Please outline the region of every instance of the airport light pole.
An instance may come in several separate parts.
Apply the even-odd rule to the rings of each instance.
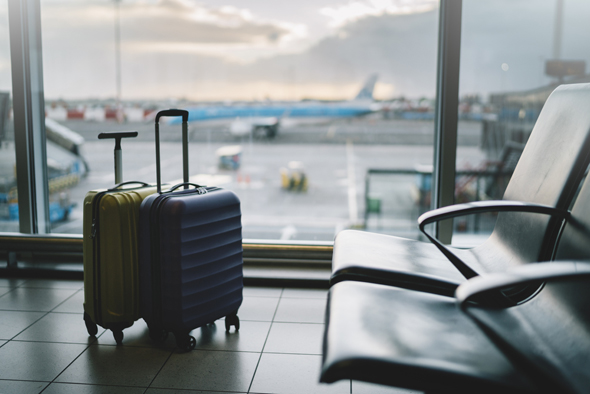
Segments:
[[[557,0],[556,4],[555,19],[554,29],[553,44],[553,50],[552,52],[554,60],[560,60],[561,56],[561,49],[563,30],[563,18],[564,0]]]
[[[115,9],[115,44],[116,88],[116,118],[119,123],[122,123],[123,119],[123,114],[121,106],[121,51],[120,22],[120,4],[122,0],[113,0]]]

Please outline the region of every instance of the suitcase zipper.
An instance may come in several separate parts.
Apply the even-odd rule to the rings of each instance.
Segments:
[[[159,195],[155,200],[150,210],[150,233],[151,255],[152,292],[152,309],[153,319],[158,326],[162,326],[162,315],[161,311],[162,307],[161,302],[161,275],[160,252],[159,221],[160,208],[162,204],[169,196]]]
[[[102,316],[101,290],[100,269],[100,238],[97,234],[99,229],[99,205],[100,201],[107,192],[99,192],[95,197],[92,209],[93,213],[92,216],[92,223],[90,236],[93,242],[94,254],[93,252],[94,290],[94,303],[96,324],[101,325],[103,321]]]

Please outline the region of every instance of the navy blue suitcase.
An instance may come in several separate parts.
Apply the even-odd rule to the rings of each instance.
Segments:
[[[151,338],[155,341],[163,341],[170,331],[174,334],[177,346],[184,350],[194,349],[196,342],[189,332],[225,316],[226,330],[230,330],[232,325],[239,329],[238,309],[242,303],[243,277],[243,259],[240,200],[233,192],[215,187],[203,187],[188,182],[188,143],[187,130],[188,112],[183,110],[167,110],[158,112],[155,120],[156,142],[157,192],[146,198],[140,206],[139,221],[139,253],[140,313],[148,325]],[[161,191],[159,135],[159,119],[163,116],[182,116],[184,182],[166,191]]]

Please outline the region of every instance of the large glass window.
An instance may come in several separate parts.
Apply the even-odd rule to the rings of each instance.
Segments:
[[[18,211],[18,200],[16,176],[16,163],[14,129],[11,114],[11,95],[12,89],[9,30],[8,21],[8,11],[7,2],[0,2],[0,232],[19,232]]]
[[[561,83],[590,82],[587,72],[587,65],[590,61],[590,44],[587,38],[590,32],[585,16],[590,13],[590,3],[583,0],[523,0],[516,2],[508,0],[485,2],[474,0],[463,0],[460,94],[460,115],[457,163],[456,200],[460,202],[501,198],[507,183],[543,105],[551,91]],[[479,215],[455,220],[454,244],[467,245],[479,242],[492,231],[496,215]],[[476,161],[471,155],[481,158]]]
[[[113,142],[96,139],[100,131],[139,130],[139,138],[123,141],[123,180],[155,181],[153,116],[156,110],[178,107],[190,110],[190,180],[235,190],[242,202],[244,238],[255,239],[331,241],[337,232],[347,227],[417,237],[416,215],[429,207],[428,187],[432,167],[438,21],[438,0],[413,1],[297,2],[150,0],[105,1],[41,0],[44,56],[44,71],[50,171],[50,201],[54,202],[53,233],[82,233],[82,199],[88,190],[113,186]],[[180,125],[161,124],[163,180],[173,182],[181,178]],[[469,147],[468,154],[475,157],[481,153]]]

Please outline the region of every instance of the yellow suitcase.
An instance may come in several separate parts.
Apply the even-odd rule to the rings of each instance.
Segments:
[[[116,142],[114,151],[115,163],[115,187],[107,190],[97,190],[88,192],[84,200],[83,213],[83,253],[84,275],[84,319],[89,335],[94,336],[98,333],[97,324],[112,331],[117,344],[122,344],[123,330],[139,319],[138,248],[138,222],[139,208],[144,198],[156,192],[156,186],[134,181],[121,183],[122,167],[121,138],[137,137],[137,132],[112,132],[99,134],[98,139],[114,138]]]
[[[112,331],[117,343],[121,344],[123,337],[122,329],[129,327],[139,318],[138,247],[138,223],[139,207],[144,198],[156,192],[156,187],[144,184],[139,187],[130,189],[119,188],[132,182],[128,182],[113,189],[92,191],[87,194],[84,201],[83,242],[84,286],[84,318],[89,335],[94,336],[97,332],[97,324]]]

